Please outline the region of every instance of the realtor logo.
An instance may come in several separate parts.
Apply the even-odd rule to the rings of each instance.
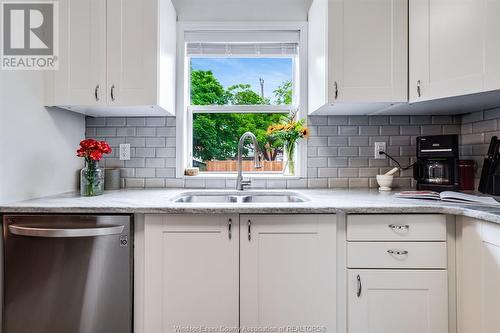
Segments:
[[[1,3],[2,34],[1,32],[2,41],[1,64],[0,68],[6,70],[53,70],[58,69],[58,3],[54,1],[31,1],[27,2],[15,1],[5,1]]]

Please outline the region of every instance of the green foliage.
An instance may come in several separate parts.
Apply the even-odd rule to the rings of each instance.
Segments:
[[[214,160],[225,160],[235,158],[239,139],[244,132],[251,131],[256,135],[261,150],[266,160],[274,160],[278,152],[282,150],[283,142],[278,136],[268,136],[267,127],[280,121],[281,114],[262,114],[211,113],[209,114],[194,114],[193,119],[193,153],[194,157],[203,161]],[[191,70],[191,105],[270,105],[270,100],[262,97],[251,89],[251,84],[240,84],[234,85],[225,90],[211,71]],[[278,87],[274,92],[277,104],[292,104],[292,83],[288,80]],[[247,156],[249,152],[245,148],[242,155]]]
[[[278,150],[282,145],[280,140],[270,139],[266,131],[270,125],[279,121],[281,114],[264,114],[212,113],[200,113],[193,116],[193,156],[203,161],[212,160],[225,160],[234,158],[236,156],[239,139],[244,132],[249,131],[253,132],[256,136],[261,150],[264,154],[265,160],[273,160],[276,156]],[[245,148],[242,155],[247,156],[249,151]]]
[[[290,81],[285,81],[273,91],[275,98],[275,104],[278,105],[291,105],[292,103],[292,92],[293,94],[292,87],[292,82]]]
[[[195,70],[191,70],[191,101],[192,105],[224,105],[228,103],[229,97],[225,91],[224,88],[215,77],[211,71]]]
[[[258,94],[252,90],[250,84],[238,84],[230,87],[227,90],[231,104],[236,105],[261,105],[270,104],[270,100],[263,98]]]

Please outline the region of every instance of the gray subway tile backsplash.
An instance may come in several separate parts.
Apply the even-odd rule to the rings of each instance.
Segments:
[[[500,108],[459,116],[308,116],[308,123],[310,134],[307,145],[307,178],[281,179],[254,179],[254,188],[345,188],[376,187],[375,175],[389,170],[395,164],[389,159],[374,159],[374,142],[386,142],[388,153],[405,166],[415,160],[415,140],[418,135],[451,134],[461,134],[461,158],[475,159],[480,166],[490,137],[499,133],[497,118],[500,118]],[[96,118],[86,117],[86,137],[108,140],[114,151],[112,155],[103,159],[104,166],[122,168],[122,183],[125,187],[138,188],[148,187],[231,188],[235,186],[234,179],[214,178],[201,179],[197,178],[176,179],[176,119],[172,117],[158,117]],[[406,188],[414,185],[411,169],[396,176],[395,184]],[[131,143],[131,161],[121,161],[117,158],[119,143]]]

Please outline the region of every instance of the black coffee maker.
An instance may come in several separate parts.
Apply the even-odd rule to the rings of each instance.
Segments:
[[[414,178],[417,182],[417,190],[430,190],[439,192],[449,190],[458,190],[459,186],[458,171],[458,164],[459,158],[458,147],[458,135],[438,135],[434,136],[427,136],[417,137],[417,161],[413,168],[414,172]]]

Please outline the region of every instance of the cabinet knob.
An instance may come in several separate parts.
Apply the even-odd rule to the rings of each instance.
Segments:
[[[115,96],[114,94],[115,86],[114,83],[111,87],[110,92],[111,100],[114,101],[115,101]]]
[[[99,102],[97,101],[101,100],[99,98],[99,88],[100,88],[99,84],[97,84],[94,90],[94,93],[95,101]]]
[[[418,98],[419,97],[421,97],[421,81],[419,80],[418,79],[416,87],[417,91]]]
[[[338,98],[339,92],[338,88],[338,84],[337,81],[334,81],[334,99],[337,100]]]

